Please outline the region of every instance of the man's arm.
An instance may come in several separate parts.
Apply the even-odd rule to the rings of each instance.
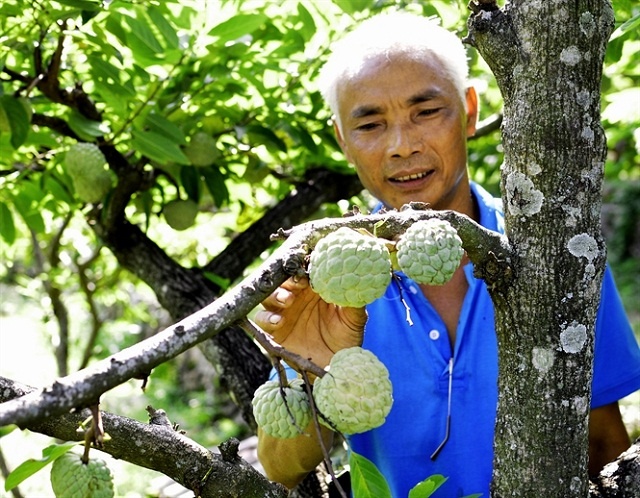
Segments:
[[[604,466],[615,459],[630,446],[630,439],[623,422],[617,401],[591,410],[589,421],[589,473],[592,477],[598,475]]]
[[[290,351],[313,361],[322,368],[326,367],[335,353],[344,348],[361,345],[367,316],[364,308],[343,308],[324,302],[312,289],[307,278],[296,280],[290,279],[263,302],[264,309],[255,314],[255,322],[277,342]],[[303,435],[294,438],[284,439],[273,438],[258,429],[258,457],[270,479],[291,488],[297,484],[323,460],[322,448],[318,442],[316,429],[313,420]],[[331,448],[333,440],[333,432],[322,425],[322,438],[327,449]]]
[[[301,482],[308,473],[315,469],[318,464],[323,460],[323,452],[316,436],[317,432],[313,420],[304,434],[295,438],[285,439],[274,438],[258,429],[258,457],[269,479],[282,484],[291,489]],[[331,448],[333,441],[333,432],[325,427],[321,426],[323,442],[328,452]]]

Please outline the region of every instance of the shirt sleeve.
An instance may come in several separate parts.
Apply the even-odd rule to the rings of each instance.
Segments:
[[[640,389],[640,347],[632,329],[613,279],[614,278],[608,265],[603,279],[601,300],[596,319],[594,366],[591,407],[595,408],[612,403]]]

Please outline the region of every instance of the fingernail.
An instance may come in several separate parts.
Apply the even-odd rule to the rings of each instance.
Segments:
[[[275,297],[276,299],[279,303],[284,304],[287,298],[289,293],[283,289],[279,289],[276,293]]]
[[[269,321],[269,323],[274,325],[278,324],[281,320],[282,317],[280,315],[276,314],[271,314],[268,321]]]

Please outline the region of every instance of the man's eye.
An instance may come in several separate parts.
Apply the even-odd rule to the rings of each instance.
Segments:
[[[357,126],[357,130],[362,131],[367,131],[375,129],[378,125],[377,123],[367,123]]]
[[[437,108],[433,108],[429,109],[424,109],[420,111],[419,111],[418,115],[423,116],[428,116],[436,113],[441,109]]]

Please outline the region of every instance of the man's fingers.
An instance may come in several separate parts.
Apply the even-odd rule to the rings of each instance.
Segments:
[[[282,287],[283,287],[294,292],[306,289],[309,285],[309,281],[307,277],[291,277],[283,283]]]
[[[282,321],[282,315],[278,313],[272,311],[264,310],[260,310],[255,314],[254,319],[255,322],[259,327],[268,332],[271,333],[278,328]]]
[[[287,308],[293,303],[295,296],[309,286],[308,279],[306,278],[301,278],[297,280],[291,278],[286,281],[268,297],[264,300],[262,304],[265,309],[272,311],[276,311]]]
[[[276,311],[285,308],[290,305],[293,298],[293,294],[289,291],[281,287],[277,289],[262,302],[262,306],[266,309],[272,311]]]

